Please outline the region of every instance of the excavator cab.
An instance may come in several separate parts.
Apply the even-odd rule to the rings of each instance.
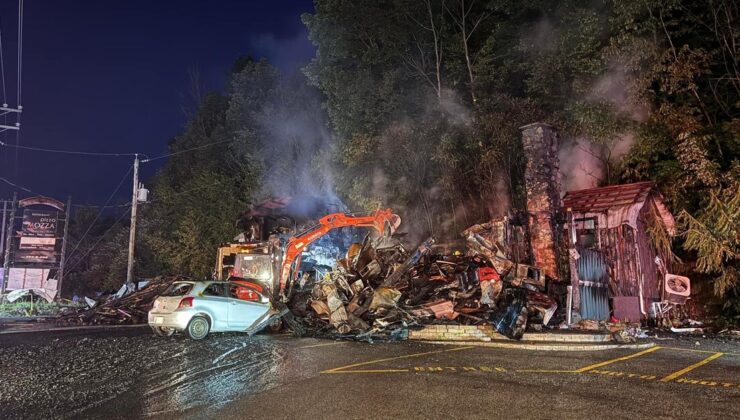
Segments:
[[[291,284],[297,280],[300,269],[302,253],[313,243],[334,229],[346,227],[365,227],[374,229],[379,235],[392,235],[400,224],[400,217],[392,213],[389,208],[362,215],[339,213],[332,213],[320,218],[317,224],[300,233],[283,240],[278,239],[277,235],[271,235],[267,241],[234,243],[225,245],[219,248],[215,276],[219,280],[234,277],[257,281],[265,286],[270,295],[285,302],[289,299]],[[353,254],[359,251],[356,246],[351,250]]]
[[[265,283],[270,284],[273,277],[272,256],[263,254],[237,254],[235,257],[234,266],[231,273],[232,276],[242,278],[256,280],[264,284]]]

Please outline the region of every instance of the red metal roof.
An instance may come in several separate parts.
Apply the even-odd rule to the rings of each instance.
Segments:
[[[652,190],[656,188],[655,183],[649,181],[629,184],[616,185],[604,187],[573,191],[567,192],[563,199],[565,208],[580,213],[596,213],[605,211],[612,208],[626,206],[645,201]]]

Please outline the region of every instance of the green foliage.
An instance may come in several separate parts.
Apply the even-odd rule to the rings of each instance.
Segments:
[[[700,221],[717,216],[706,211],[712,189],[728,189],[738,174],[731,169],[737,160],[740,125],[738,117],[737,8],[732,1],[713,0],[705,4],[677,0],[581,1],[493,1],[477,4],[470,15],[482,17],[469,41],[473,75],[468,79],[466,59],[454,11],[460,2],[449,0],[410,4],[404,1],[362,2],[316,1],[316,14],[303,16],[318,52],[306,73],[327,97],[326,104],[339,144],[333,163],[339,179],[337,190],[354,204],[369,207],[392,204],[431,229],[435,219],[466,223],[524,205],[521,148],[518,127],[541,119],[559,126],[564,140],[581,139],[592,145],[593,157],[604,167],[602,183],[655,180],[674,211],[683,211]],[[476,101],[471,103],[469,90],[475,90]],[[459,215],[472,208],[465,221]],[[467,120],[454,118],[467,112]]]
[[[698,217],[694,217],[684,210],[678,217],[684,230],[686,248],[697,253],[696,267],[699,272],[715,275],[714,285],[715,293],[720,296],[731,289],[740,287],[740,182],[736,181],[734,187],[719,193],[711,192],[707,207],[699,213]]]
[[[737,191],[740,127],[737,37],[737,5],[730,0],[691,2],[680,0],[496,0],[473,3],[462,28],[461,0],[316,0],[315,13],[301,16],[318,51],[301,78],[284,78],[267,61],[241,57],[234,64],[226,92],[206,95],[181,134],[170,142],[169,149],[175,153],[222,140],[229,143],[173,156],[150,182],[153,202],[143,207],[137,266],[140,274],[151,275],[167,271],[204,276],[212,268],[216,246],[236,234],[232,220],[249,203],[269,195],[305,193],[336,193],[355,210],[390,206],[401,213],[413,235],[453,236],[470,224],[525,206],[520,126],[540,120],[558,126],[564,143],[580,140],[592,145],[593,159],[604,167],[601,183],[655,180],[676,215],[681,211],[686,249],[699,255],[698,270],[716,275],[716,292],[732,290],[737,275],[736,248],[721,214],[737,205],[726,192]],[[97,257],[84,264],[90,278],[120,278],[126,229],[123,223],[111,231]]]

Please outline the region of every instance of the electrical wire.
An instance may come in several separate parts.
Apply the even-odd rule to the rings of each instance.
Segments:
[[[1,181],[15,188],[29,193],[38,196],[50,198],[50,195],[40,193],[18,184],[14,183],[3,177],[0,177],[0,181]],[[121,203],[123,204],[107,205],[98,205],[76,204],[72,204],[72,207],[79,208],[122,208],[131,207],[131,203]]]
[[[232,142],[237,139],[231,139],[218,141],[199,146],[194,147],[189,149],[178,151],[151,158],[148,158],[141,161],[141,163],[147,163],[156,160],[176,155],[205,148],[215,145],[220,144]]]
[[[23,0],[19,0],[18,28],[18,63],[17,86],[17,102],[19,110],[22,105],[22,100],[21,96],[22,90],[22,55],[23,33]]]
[[[208,188],[210,187],[222,185],[220,182],[215,181],[213,184],[210,184],[195,188],[171,194],[170,197],[174,197]],[[146,205],[163,201],[163,199],[158,199],[148,200],[145,202],[140,204]]]
[[[131,203],[120,203],[122,204],[110,205],[98,205],[76,204],[72,204],[72,207],[81,208],[98,208],[102,209],[117,208],[121,208],[132,207]]]
[[[156,160],[193,151],[199,150],[205,148],[215,145],[227,143],[235,141],[237,139],[230,139],[213,142],[203,145],[150,158],[146,154],[140,153],[125,153],[103,152],[95,152],[81,151],[62,149],[53,149],[27,146],[23,146],[16,144],[11,144],[4,141],[0,141],[0,146],[4,147],[41,152],[75,155],[96,156],[123,157],[138,156],[142,156],[146,157],[139,162],[142,163],[147,163]]]
[[[65,261],[65,265],[70,259],[78,248],[82,241],[90,231],[103,213],[104,209],[102,207],[85,232],[79,240],[77,246],[74,248]],[[123,183],[127,178],[132,169],[133,165],[128,168],[128,169],[117,185],[113,192],[105,203],[104,206],[108,205],[118,191]]]
[[[39,196],[48,198],[50,196],[43,194],[41,194],[25,187],[14,183],[3,177],[0,177],[0,181],[2,181],[9,185],[26,192]]]
[[[10,144],[6,142],[0,141],[0,146],[19,149],[43,152],[50,153],[54,153],[76,155],[97,156],[128,157],[132,156],[136,156],[138,153],[120,153],[98,152],[93,152],[79,151],[59,149],[52,149],[17,145]],[[137,155],[147,156],[142,154]]]
[[[8,105],[5,76],[4,61],[4,56],[2,46],[2,23],[0,20],[0,69],[2,81],[3,107]],[[3,117],[5,126],[9,125],[8,124],[8,112],[4,112]],[[7,129],[2,129],[3,139],[7,141]],[[8,157],[5,153],[4,160],[4,167],[8,167]]]
[[[113,225],[106,230],[91,247],[88,251],[77,260],[73,266],[65,270],[65,272],[70,272],[74,268],[78,266],[80,262],[84,261],[85,257],[91,252],[95,249],[95,248],[110,231],[127,215],[128,215],[131,209],[130,208],[122,214],[116,221]],[[214,184],[175,193],[174,196],[185,194],[211,186],[219,185],[221,183],[215,182]],[[142,204],[150,204],[159,200],[152,200]],[[74,249],[77,249],[82,240],[82,238],[78,242],[78,246]],[[71,261],[71,256],[70,254],[70,258],[64,261]],[[128,204],[127,206],[129,207],[132,205]]]
[[[2,82],[3,105],[7,104],[6,87],[5,77],[4,64],[4,59],[2,45],[2,26],[0,23],[0,70]]]
[[[122,215],[98,238],[98,239],[90,248],[87,252],[80,257],[75,263],[75,264],[68,268],[65,268],[65,274],[71,271],[79,265],[86,258],[106,236],[112,229],[118,225],[121,221],[130,211],[130,209],[122,213]],[[70,260],[71,257],[64,261],[66,262],[71,261]],[[78,245],[80,244],[82,239],[79,240]]]

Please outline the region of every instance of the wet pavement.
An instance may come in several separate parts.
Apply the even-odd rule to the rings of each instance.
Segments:
[[[489,418],[493,416],[567,418],[624,418],[638,416],[658,418],[740,418],[740,346],[737,341],[687,340],[665,340],[652,349],[625,349],[595,352],[542,352],[462,346],[444,346],[415,342],[367,344],[263,334],[250,338],[240,334],[214,335],[198,343],[181,337],[161,338],[152,336],[145,328],[94,333],[38,333],[0,336],[0,418],[212,418],[216,416],[231,418]]]

